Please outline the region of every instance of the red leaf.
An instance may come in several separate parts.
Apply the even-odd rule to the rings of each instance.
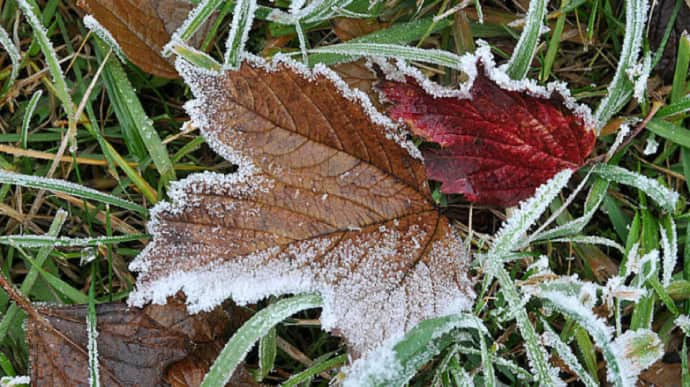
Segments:
[[[442,193],[462,193],[470,201],[483,204],[511,206],[532,195],[537,187],[565,168],[578,169],[593,149],[596,136],[593,130],[586,126],[583,118],[566,108],[561,100],[535,97],[522,92],[506,90],[491,80],[480,67],[470,91],[471,98],[436,97],[426,92],[410,77],[407,83],[385,82],[379,87],[394,105],[388,113],[392,118],[405,120],[415,134],[438,144],[441,148],[428,148],[423,150],[428,178],[442,182]]]

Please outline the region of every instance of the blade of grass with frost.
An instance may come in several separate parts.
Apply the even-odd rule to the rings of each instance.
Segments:
[[[32,96],[26,108],[22,123],[21,138],[21,144],[23,149],[27,149],[28,134],[31,118],[33,116],[34,112],[39,100],[42,95],[43,91],[38,89]]]
[[[598,245],[606,246],[615,248],[622,253],[625,253],[625,248],[618,243],[608,238],[598,236],[584,235],[575,235],[575,236],[559,238],[549,239],[548,242],[575,243],[580,243]]]
[[[643,369],[636,365],[634,359],[628,358],[629,352],[625,350],[625,344],[630,336],[629,334],[634,332],[630,331],[613,341],[613,328],[607,325],[589,309],[581,304],[577,298],[552,291],[540,292],[539,297],[548,302],[549,307],[577,322],[580,325],[587,328],[595,343],[601,350],[608,367],[607,378],[614,386],[621,387],[634,386],[639,372]],[[663,353],[661,346],[657,344],[652,347],[651,354],[644,354],[645,363],[651,357],[661,357]],[[656,334],[650,331],[655,337]],[[660,343],[657,336],[656,340]]]
[[[420,39],[431,27],[431,33],[439,31],[452,25],[452,21],[448,19],[444,19],[434,22],[434,18],[426,18],[403,23],[397,23],[387,28],[376,31],[369,34],[352,39],[347,43],[371,43],[401,45]],[[351,61],[357,58],[349,55],[344,55],[321,53],[314,53],[308,56],[309,65],[313,65],[317,63],[322,63],[327,65]]]
[[[20,67],[20,61],[21,59],[19,51],[12,41],[9,35],[5,29],[0,25],[0,45],[4,48],[8,55],[10,59],[11,63],[10,71],[10,75],[8,80],[3,87],[1,95],[4,95],[6,91],[10,89],[14,83],[18,75]]]
[[[277,352],[276,337],[276,329],[274,328],[270,329],[268,333],[260,339],[259,346],[259,381],[261,381],[271,372],[274,367],[274,364]]]
[[[484,380],[484,385],[487,387],[496,387],[496,378],[494,369],[490,354],[484,336],[480,333],[479,338],[482,368]]]
[[[133,241],[144,240],[150,237],[146,234],[133,234],[127,235],[104,237],[80,238],[57,237],[48,235],[8,235],[0,236],[0,244],[3,244],[28,248],[53,247],[68,247],[87,246],[96,247],[106,245],[116,244]]]
[[[551,328],[546,321],[542,320],[545,331],[542,335],[544,341],[546,345],[552,347],[568,367],[574,372],[582,383],[587,387],[599,387],[598,383],[594,381],[587,371],[582,366],[568,345],[564,343],[558,335]]]
[[[525,25],[517,44],[509,61],[505,69],[506,73],[513,79],[519,80],[525,78],[528,72],[539,42],[539,38],[543,30],[543,21],[546,14],[546,10],[547,0],[530,0],[528,11],[525,20]]]
[[[227,343],[205,376],[201,387],[222,386],[227,384],[237,366],[251,349],[259,338],[264,336],[276,325],[290,316],[303,310],[321,307],[322,303],[321,296],[314,294],[305,294],[283,299],[265,308],[254,315],[238,329]]]
[[[444,347],[451,344],[452,340],[441,341],[446,334],[456,329],[468,329],[477,330],[482,335],[489,335],[488,331],[484,326],[481,320],[469,313],[463,313],[422,321],[397,341],[389,341],[375,349],[353,363],[352,367],[347,371],[343,387],[374,386],[378,387],[401,386],[408,382],[418,371],[425,364],[439,354]]]
[[[162,142],[150,119],[144,110],[138,97],[119,62],[108,58],[102,74],[108,95],[111,100],[115,113],[121,125],[127,128],[135,128],[138,136],[157,169],[164,183],[175,179],[175,172],[166,147]],[[102,53],[106,51],[106,45],[99,40],[95,40],[96,49]]]
[[[557,238],[580,233],[590,221],[606,197],[609,183],[606,179],[596,178],[591,187],[586,200],[583,214],[581,217],[571,220],[566,223],[548,230],[540,232],[535,232],[528,241],[528,244],[532,242]]]
[[[122,63],[126,63],[126,57],[119,44],[108,30],[103,26],[91,15],[86,15],[83,19],[84,26],[91,31],[97,35],[108,47],[112,49],[115,54]]]
[[[511,361],[498,356],[496,354],[489,352],[490,360],[494,364],[499,367],[502,367],[507,369],[514,375],[519,379],[524,380],[531,380],[535,377],[526,370],[522,368],[515,363]],[[457,351],[462,354],[470,355],[481,356],[481,351],[474,348],[458,345],[457,347]]]
[[[303,371],[293,375],[287,380],[280,385],[283,387],[294,387],[310,381],[314,377],[322,372],[338,367],[344,364],[348,361],[348,354],[343,354],[315,364]]]
[[[661,240],[661,245],[663,254],[662,273],[662,283],[664,287],[667,287],[671,282],[673,271],[676,265],[678,250],[678,242],[676,226],[675,222],[670,214],[666,214],[659,225]]]
[[[70,120],[75,119],[75,107],[71,97],[69,91],[64,74],[60,66],[58,58],[51,42],[47,36],[47,31],[34,12],[30,4],[25,0],[17,0],[17,4],[24,14],[33,31],[36,41],[44,55],[49,71],[52,76],[55,89],[56,95],[61,102],[64,110]]]
[[[655,180],[642,175],[617,166],[605,164],[598,164],[593,168],[593,172],[603,178],[614,182],[627,185],[642,191],[648,196],[654,200],[662,207],[670,212],[675,211],[676,205],[679,199],[679,194],[663,186]]]
[[[88,303],[86,320],[88,357],[89,377],[89,385],[92,387],[99,387],[100,385],[99,364],[97,342],[98,335],[97,326],[97,319],[95,302],[95,287],[96,281],[92,280],[89,289]],[[97,278],[96,265],[92,263],[91,268],[91,278]]]
[[[214,72],[220,72],[222,69],[222,65],[213,58],[207,54],[187,45],[183,41],[178,40],[169,42],[169,49],[176,54],[197,67]]]
[[[0,169],[0,183],[18,185],[24,187],[49,190],[55,192],[59,192],[78,197],[131,210],[135,211],[142,214],[147,214],[147,208],[127,200],[67,181],[56,179],[12,173]]]
[[[36,265],[32,265],[24,279],[19,289],[22,294],[29,294],[38,278],[39,274],[37,267],[42,267],[53,248],[52,244],[41,248],[37,253],[35,261]],[[19,307],[13,303],[9,307],[0,321],[0,342],[4,341],[8,331],[19,311]],[[58,235],[68,215],[66,211],[59,209],[55,215],[46,236],[54,238]]]
[[[521,296],[509,274],[503,266],[505,257],[518,246],[520,241],[528,230],[545,211],[551,202],[565,186],[574,172],[567,169],[560,172],[546,183],[539,187],[533,197],[521,203],[520,207],[504,224],[498,233],[493,245],[489,250],[482,262],[485,269],[485,283],[489,282],[495,277],[498,281],[502,292],[512,312],[522,336],[525,341],[525,346],[531,367],[535,370],[540,383],[551,385],[561,384],[548,362],[546,351],[539,343],[539,339],[526,311]]]
[[[233,13],[233,17],[230,32],[226,44],[226,51],[224,59],[224,67],[231,69],[237,69],[241,62],[245,44],[254,19],[254,14],[256,10],[256,0],[237,0]]]
[[[203,0],[190,12],[185,20],[172,35],[170,42],[162,49],[162,54],[167,57],[174,51],[171,44],[177,40],[185,42],[189,40],[210,17],[215,10],[219,7],[223,0]]]
[[[343,55],[353,57],[359,57],[374,56],[410,60],[440,65],[454,69],[461,70],[460,56],[446,51],[434,49],[423,49],[414,47],[390,44],[372,43],[353,43],[349,42],[333,45],[325,46],[308,50],[309,53],[325,53]]]
[[[594,116],[598,123],[597,128],[597,134],[599,134],[601,128],[625,105],[632,95],[632,84],[628,78],[627,71],[637,64],[642,41],[644,35],[647,12],[647,0],[625,0],[626,18],[625,34],[623,40],[623,44],[616,71],[612,81],[608,87],[606,95],[599,105],[594,114]]]

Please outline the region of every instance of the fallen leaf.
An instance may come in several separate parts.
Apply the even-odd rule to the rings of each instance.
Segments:
[[[186,103],[188,112],[215,151],[238,166],[238,173],[227,175],[205,172],[172,184],[169,194],[173,201],[155,206],[149,228],[154,239],[129,267],[140,272],[135,292],[130,295],[129,304],[142,305],[149,301],[160,303],[169,295],[183,290],[191,310],[208,310],[229,297],[240,303],[254,302],[271,295],[317,292],[323,296],[322,327],[346,337],[355,354],[367,351],[388,338],[399,336],[422,320],[468,309],[474,296],[468,276],[469,265],[463,242],[454,228],[434,207],[423,166],[415,147],[395,132],[392,122],[376,111],[362,92],[351,90],[335,73],[320,65],[313,72],[287,59],[272,65],[252,56],[237,70],[213,75],[180,61],[178,68],[197,99]]]
[[[383,23],[379,22],[375,19],[360,19],[340,17],[333,19],[333,31],[341,41],[347,41],[376,31],[388,27],[390,23]]]
[[[404,120],[415,134],[440,146],[423,149],[427,173],[430,179],[442,182],[441,192],[449,194],[462,193],[471,202],[509,207],[531,196],[536,188],[565,168],[578,169],[592,151],[596,137],[592,128],[587,126],[582,116],[571,111],[558,99],[537,97],[521,91],[512,91],[500,86],[490,78],[490,73],[480,66],[467,97],[437,97],[427,92],[410,77],[407,82],[385,81],[379,87],[393,105],[388,114],[393,118]]]
[[[186,358],[199,346],[211,344],[218,338],[228,322],[228,316],[221,310],[189,316],[183,304],[151,305],[143,309],[130,308],[120,303],[97,305],[97,329],[99,333],[97,341],[101,385],[109,386],[113,385],[146,386],[161,385],[167,366]],[[35,309],[39,317],[29,314],[27,328],[31,367],[31,379],[34,385],[59,386],[86,386],[89,379],[86,318],[87,309],[86,305],[74,306],[60,306],[36,305]]]
[[[161,57],[161,51],[170,39],[173,32],[180,26],[194,6],[191,2],[184,0],[146,0],[142,1],[126,0],[78,0],[77,4],[88,13],[93,15],[114,37],[131,62],[137,65],[144,71],[165,78],[178,78],[179,76],[175,70],[172,59]],[[206,30],[211,23],[207,21],[204,27],[193,36],[190,44],[197,47],[206,34]]]

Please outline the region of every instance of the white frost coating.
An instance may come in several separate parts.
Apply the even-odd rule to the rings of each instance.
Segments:
[[[607,152],[607,160],[611,158],[616,153],[618,149],[630,132],[630,126],[632,122],[627,120],[621,124],[621,125],[614,141]]]
[[[651,55],[647,54],[643,59],[642,62],[637,64],[626,70],[626,74],[631,82],[633,83],[633,96],[639,103],[643,102],[647,86],[648,77],[651,71]]]
[[[257,0],[238,0],[235,4],[230,30],[226,43],[226,48],[224,69],[236,69],[241,63],[246,53],[244,49],[249,36],[249,32],[253,23],[257,4]],[[234,59],[238,63],[229,63]],[[244,24],[240,25],[241,19]],[[244,12],[246,7],[246,15]],[[234,54],[236,57],[232,58]]]
[[[477,76],[480,64],[483,68],[485,75],[499,86],[505,90],[525,93],[534,97],[547,99],[557,96],[562,98],[565,107],[578,116],[582,118],[587,128],[591,130],[595,127],[596,122],[589,107],[579,103],[572,97],[566,84],[562,82],[552,82],[544,86],[539,85],[536,80],[532,79],[515,80],[510,78],[501,67],[497,67],[490,46],[484,40],[478,40],[475,52],[462,55],[458,67],[469,78],[466,82],[459,84],[457,88],[451,88],[440,85],[430,80],[416,68],[409,65],[404,60],[396,60],[396,67],[386,66],[380,66],[387,79],[401,82],[407,76],[412,78],[428,93],[436,98],[449,97],[455,97],[463,99],[471,98],[470,91]],[[379,64],[386,61],[377,58],[375,62]]]
[[[188,15],[181,25],[177,29],[172,35],[170,41],[162,48],[161,54],[166,57],[170,55],[176,42],[180,41],[184,41],[181,36],[182,33],[191,29],[191,25],[199,16],[202,10],[206,8],[211,1],[218,2],[218,0],[202,0],[199,4],[190,11]]]
[[[84,16],[83,21],[86,28],[92,31],[100,38],[110,47],[111,47],[116,55],[122,63],[126,63],[126,57],[124,54],[122,49],[116,40],[109,31],[96,20],[91,14]]]
[[[647,294],[647,290],[643,288],[625,285],[625,278],[620,276],[613,276],[607,280],[607,282],[602,289],[602,299],[609,312],[610,317],[614,311],[614,300],[616,299],[634,302],[640,301],[638,300]]]
[[[86,321],[87,335],[88,360],[89,372],[88,385],[92,387],[100,387],[100,376],[97,343],[98,333],[97,328],[87,315]]]
[[[648,156],[656,154],[658,151],[659,144],[656,140],[654,136],[649,136],[646,141],[646,144],[644,149],[643,150],[643,155]]]
[[[677,233],[675,221],[669,216],[670,224],[668,229],[666,229],[666,225],[662,225],[660,228],[662,251],[663,251],[662,272],[662,284],[667,287],[671,282],[673,271],[676,265],[678,253],[677,249],[678,249]]]
[[[97,251],[95,248],[91,247],[87,247],[83,249],[82,249],[80,253],[80,266],[84,266],[84,265],[94,261],[97,257]]]
[[[400,375],[403,371],[403,366],[401,365],[393,348],[400,338],[389,340],[385,343],[354,362],[347,372],[346,378],[343,382],[343,387],[357,387],[373,385],[392,379]]]
[[[679,315],[674,322],[676,326],[680,328],[686,336],[690,336],[690,316],[686,315]]]
[[[433,243],[427,255],[428,265],[421,262],[406,270],[403,262],[410,262],[423,246],[400,249],[403,240],[425,239],[427,235],[416,226],[400,231],[382,226],[375,237],[359,237],[339,242],[326,238],[318,238],[293,243],[283,248],[275,247],[223,262],[213,262],[202,268],[191,271],[177,271],[139,286],[129,297],[129,305],[140,306],[149,301],[158,304],[165,303],[167,297],[182,291],[186,294],[188,307],[192,313],[211,309],[229,297],[239,304],[253,303],[271,295],[319,292],[323,297],[322,327],[326,330],[339,329],[357,351],[365,352],[391,337],[399,337],[423,319],[458,313],[471,307],[470,289],[458,289],[453,273],[458,273],[456,253],[464,247],[459,236],[452,234],[450,244],[444,245],[440,240]],[[149,269],[148,254],[151,243],[137,258],[129,268],[140,271]],[[159,253],[166,246],[157,246]],[[174,245],[168,254],[175,254]],[[200,259],[192,256],[184,259]],[[382,278],[379,273],[387,273]]]
[[[620,368],[619,371],[624,386],[636,386],[639,374],[663,356],[663,344],[655,332],[648,329],[639,329],[637,330],[629,330],[614,340],[611,344],[611,350],[619,361]],[[607,373],[608,380],[614,380],[610,367]]]
[[[30,376],[4,376],[0,378],[0,387],[12,387],[20,385],[27,385],[31,383]]]

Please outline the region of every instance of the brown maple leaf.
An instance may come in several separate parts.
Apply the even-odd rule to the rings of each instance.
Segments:
[[[91,14],[113,35],[130,61],[146,72],[165,78],[178,78],[179,76],[175,70],[172,59],[161,57],[161,51],[171,38],[172,33],[181,25],[194,6],[189,0],[78,0],[78,5]],[[213,19],[212,17],[192,38],[189,44],[196,46],[200,43]]]
[[[97,306],[97,344],[101,385],[142,386],[161,385],[167,369],[173,363],[182,361],[195,352],[196,347],[212,345],[216,339],[222,339],[220,335],[229,321],[227,316],[220,308],[209,313],[189,315],[184,305],[178,302],[172,302],[165,305],[150,305],[143,309],[130,308],[120,303],[102,304]],[[87,309],[86,305],[74,306],[60,306],[38,305],[29,315],[27,330],[31,367],[31,380],[35,385],[56,386],[87,386],[89,378],[86,317]]]
[[[351,90],[331,71],[320,65],[312,72],[288,60],[271,65],[252,57],[237,70],[213,75],[182,62],[177,66],[196,97],[185,106],[214,150],[240,167],[237,173],[226,176],[209,172],[192,176],[171,186],[172,202],[159,204],[153,210],[149,229],[154,239],[129,268],[140,272],[135,292],[130,297],[130,304],[141,305],[148,301],[165,302],[166,296],[183,290],[191,310],[206,310],[230,297],[239,303],[253,302],[270,295],[319,291],[324,300],[321,322],[324,328],[343,335],[356,353],[366,351],[388,338],[400,336],[421,320],[456,312],[470,307],[473,296],[472,284],[468,279],[468,258],[458,233],[434,207],[423,166],[413,146],[392,129],[393,123],[376,112],[363,93]]]

